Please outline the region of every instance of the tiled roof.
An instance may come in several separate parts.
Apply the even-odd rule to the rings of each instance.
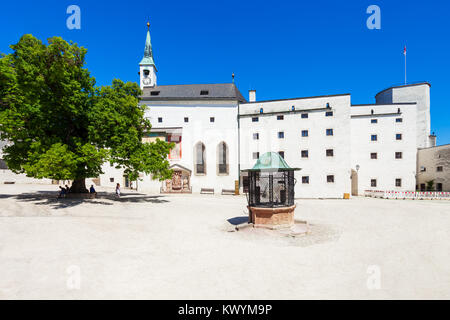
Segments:
[[[246,102],[246,99],[242,95],[234,83],[226,83],[224,84],[203,84],[181,85],[163,85],[150,88],[144,88],[142,98],[144,100],[152,100],[156,101],[161,100],[235,100],[241,102]]]

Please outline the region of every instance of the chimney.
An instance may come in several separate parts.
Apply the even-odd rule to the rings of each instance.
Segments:
[[[249,102],[255,102],[256,100],[256,90],[249,90]]]

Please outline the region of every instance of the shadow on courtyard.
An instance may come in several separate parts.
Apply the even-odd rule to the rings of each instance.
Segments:
[[[240,217],[236,217],[228,219],[227,221],[231,224],[236,226],[241,224],[248,223],[248,216],[238,216]]]
[[[54,209],[61,209],[75,207],[81,204],[86,203],[94,205],[113,206],[114,202],[129,203],[152,203],[157,204],[169,202],[162,196],[153,196],[140,193],[122,193],[120,198],[116,197],[115,194],[104,192],[98,192],[96,198],[92,199],[62,198],[58,198],[59,192],[45,191],[38,191],[33,193],[11,194],[0,194],[0,199],[16,199],[19,201],[33,203],[37,205],[46,205]]]

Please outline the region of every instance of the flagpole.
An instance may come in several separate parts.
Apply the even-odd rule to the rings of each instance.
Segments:
[[[405,85],[407,85],[407,54],[406,45],[404,49],[405,63]]]

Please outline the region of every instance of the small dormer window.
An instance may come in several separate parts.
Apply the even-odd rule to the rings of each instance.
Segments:
[[[201,90],[200,93],[200,95],[209,95],[209,91],[207,90]]]
[[[263,108],[260,108],[260,114],[263,114]]]
[[[158,96],[160,92],[161,91],[151,91],[150,95],[153,96]]]
[[[398,107],[397,113],[400,114],[401,113],[401,109],[399,108]]]
[[[295,106],[292,106],[291,109],[291,111],[295,111]]]
[[[327,103],[326,106],[327,109],[331,108],[330,105],[330,103]]]

